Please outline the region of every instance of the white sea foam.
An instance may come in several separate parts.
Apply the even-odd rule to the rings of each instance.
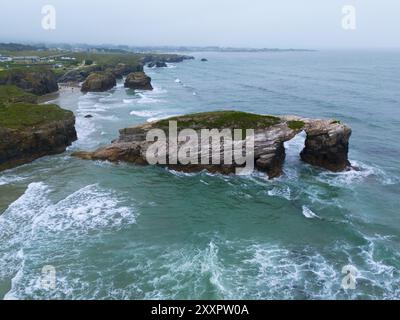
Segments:
[[[111,191],[104,189],[97,185],[89,185],[78,190],[60,201],[56,202],[51,201],[49,196],[51,189],[42,183],[31,183],[24,194],[8,207],[0,219],[1,239],[5,241],[4,237],[19,241],[14,235],[22,235],[30,238],[44,230],[55,232],[62,231],[69,229],[78,234],[93,229],[107,229],[131,224],[135,222],[135,213],[131,208],[121,205],[121,199]]]
[[[305,254],[288,249],[278,245],[260,243],[256,244],[245,241],[225,241],[221,239],[217,239],[210,242],[207,246],[196,249],[189,247],[182,249],[171,248],[159,257],[159,263],[163,268],[157,271],[144,265],[139,269],[131,269],[131,273],[140,272],[146,273],[152,290],[146,290],[145,299],[174,299],[182,297],[183,292],[186,299],[197,299],[209,296],[212,291],[215,299],[303,299],[307,298],[320,299],[331,299],[335,297],[340,288],[340,271],[331,264],[325,257],[305,247]],[[223,247],[224,253],[219,254]]]
[[[97,185],[90,185],[82,188],[71,194],[60,201],[51,200],[51,189],[43,183],[31,183],[21,197],[9,206],[0,218],[0,240],[2,244],[0,251],[0,279],[12,278],[12,289],[6,294],[5,298],[10,299],[33,297],[37,294],[43,295],[43,291],[38,284],[38,279],[33,269],[26,266],[26,261],[35,262],[35,250],[40,250],[41,246],[55,246],[62,249],[62,239],[86,239],[90,233],[99,232],[103,233],[108,230],[118,230],[136,222],[136,214],[135,210],[122,204],[121,196],[114,193]],[[64,289],[61,284],[62,277],[57,279],[57,290],[61,290],[59,298],[66,295],[65,289],[70,290],[71,282]]]
[[[0,186],[5,185],[12,184],[16,182],[19,182],[25,180],[25,178],[17,175],[12,174],[8,174],[3,172],[0,176]]]
[[[157,121],[170,118],[175,117],[180,115],[178,114],[162,114],[162,115],[154,117],[152,117],[148,119],[147,118],[147,122],[150,122]]]
[[[154,89],[150,91],[146,91],[146,94],[149,95],[163,95],[167,93],[169,93],[167,92],[169,91],[164,88],[158,86],[154,86],[153,88]]]
[[[302,208],[302,212],[304,216],[305,217],[309,219],[318,218],[319,218],[318,215],[317,215],[310,209],[306,206],[303,206]]]
[[[172,69],[176,68],[177,66],[171,63],[166,63],[167,67],[167,68]]]
[[[284,198],[288,200],[291,200],[291,191],[289,186],[281,185],[283,186],[276,186],[270,190],[268,190],[268,195],[271,196],[275,196]]]
[[[144,118],[152,117],[161,113],[160,111],[153,111],[149,110],[135,111],[136,110],[132,111],[131,110],[130,114],[136,116]]]
[[[377,167],[369,165],[359,161],[353,160],[349,160],[356,169],[347,171],[339,172],[335,173],[327,171],[322,172],[316,177],[320,181],[334,186],[345,187],[351,187],[352,185],[361,183],[366,181],[366,179],[374,179],[378,181],[384,185],[389,185],[394,184],[399,182],[395,178],[391,177],[383,170]]]
[[[78,137],[78,139],[74,144],[74,145],[81,146],[90,146],[96,143],[95,142],[91,137],[96,131],[97,131],[95,123],[89,119],[78,117],[76,120],[76,129]]]
[[[141,93],[139,93],[140,99],[138,100],[137,101],[138,104],[151,104],[163,102],[163,100],[153,98],[145,94]]]
[[[112,96],[111,97],[107,97],[101,98],[100,97],[99,102],[104,103],[116,103],[120,101],[120,100]]]

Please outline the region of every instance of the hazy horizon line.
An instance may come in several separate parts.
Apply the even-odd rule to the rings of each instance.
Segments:
[[[379,50],[385,49],[386,50],[396,50],[400,49],[400,46],[374,46],[376,47],[368,46],[326,46],[304,47],[293,47],[289,46],[285,47],[263,46],[264,47],[250,46],[231,46],[211,44],[207,45],[176,44],[160,45],[155,45],[118,43],[73,42],[63,41],[58,42],[31,40],[20,40],[5,38],[0,38],[0,43],[10,43],[28,45],[47,45],[51,46],[60,45],[66,45],[87,46],[94,47],[98,46],[103,47],[112,46],[116,47],[121,46],[133,48],[199,48],[213,48],[225,49],[268,50],[287,50],[310,51],[317,51],[329,49],[332,50]]]

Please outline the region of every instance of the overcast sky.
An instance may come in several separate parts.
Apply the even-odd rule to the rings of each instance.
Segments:
[[[136,45],[182,45],[205,46],[209,45],[247,47],[312,48],[357,48],[400,47],[400,0],[139,0],[0,0],[0,41],[29,41],[83,43],[97,44],[106,43]],[[56,30],[47,31],[42,28],[42,5],[52,4],[56,10]],[[342,9],[344,5],[353,5],[356,9],[356,30],[349,31],[342,28]]]

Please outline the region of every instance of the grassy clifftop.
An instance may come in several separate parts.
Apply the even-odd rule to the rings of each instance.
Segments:
[[[73,56],[79,61],[85,61],[90,60],[101,66],[108,67],[116,66],[117,64],[121,63],[129,65],[134,65],[139,64],[141,55],[135,54],[126,54],[108,53],[110,54],[104,53],[75,53],[71,56]]]
[[[37,101],[37,96],[34,95],[26,92],[19,88],[15,86],[11,85],[3,85],[5,86],[0,86],[0,105],[4,105],[6,104],[23,102],[30,103],[36,103]]]
[[[59,121],[69,119],[74,117],[73,113],[70,111],[62,109],[56,105],[40,105],[25,103],[15,103],[17,104],[12,104],[0,106],[0,127],[11,129],[21,129],[30,128],[46,124],[47,123],[55,121]]]
[[[0,127],[11,129],[22,129],[31,128],[51,122],[73,118],[73,112],[62,109],[56,105],[40,105],[36,104],[37,100],[37,96],[26,92],[18,87],[11,85],[0,86]]]
[[[268,115],[261,115],[238,111],[216,111],[214,112],[209,112],[190,114],[182,116],[174,117],[156,122],[155,126],[159,125],[160,127],[168,126],[169,121],[177,121],[180,129],[189,128],[196,129],[207,128],[224,129],[222,128],[239,129],[249,129],[266,128],[279,123],[282,122],[280,118]]]

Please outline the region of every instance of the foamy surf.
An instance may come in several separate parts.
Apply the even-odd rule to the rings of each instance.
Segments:
[[[167,115],[163,114],[165,115],[155,116],[157,117],[152,117],[148,119],[147,118],[147,122],[152,122],[161,120],[170,118],[175,117],[180,115],[175,114]]]
[[[0,218],[0,240],[3,245],[0,249],[0,281],[6,278],[12,278],[12,289],[5,295],[5,299],[21,299],[50,293],[42,290],[38,282],[38,278],[30,267],[26,265],[27,261],[31,264],[39,263],[40,268],[46,264],[45,260],[37,260],[35,251],[46,245],[50,247],[54,246],[59,248],[63,248],[63,241],[91,239],[88,234],[119,230],[137,222],[136,221],[137,212],[131,207],[123,206],[123,199],[112,191],[96,185],[89,185],[78,190],[59,201],[53,201],[52,196],[53,190],[44,183],[31,183],[23,195],[9,206]],[[54,253],[53,259],[58,259],[56,255],[63,255],[68,256],[69,252]]]
[[[163,102],[163,100],[153,98],[145,94],[140,93],[138,94],[140,98],[137,102],[139,104],[153,104]]]
[[[25,180],[25,178],[17,175],[12,174],[8,174],[3,172],[0,176],[0,186],[11,184]]]
[[[303,216],[307,218],[308,219],[320,218],[317,216],[319,215],[317,215],[310,209],[306,206],[303,206],[302,208],[302,212]]]
[[[362,162],[354,160],[350,160],[351,164],[356,168],[351,170],[340,172],[335,173],[327,171],[321,172],[317,177],[318,180],[329,184],[335,186],[347,187],[351,187],[355,184],[359,184],[364,182],[368,179],[374,179],[384,185],[390,185],[398,183],[397,177],[391,177],[383,170],[375,166],[369,165]]]
[[[277,186],[267,192],[269,196],[281,197],[287,200],[291,200],[291,191],[289,186]]]
[[[152,111],[148,110],[140,111],[135,111],[135,110],[130,112],[130,115],[132,115],[143,118],[146,118],[155,116],[161,113],[160,111]]]

